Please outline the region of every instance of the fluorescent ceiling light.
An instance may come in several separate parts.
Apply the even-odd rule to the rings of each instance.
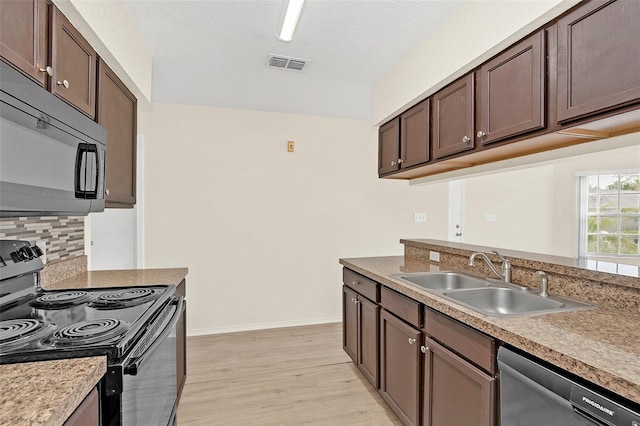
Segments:
[[[287,9],[283,23],[282,28],[278,37],[282,41],[288,42],[292,40],[298,20],[300,15],[304,0],[289,0]]]

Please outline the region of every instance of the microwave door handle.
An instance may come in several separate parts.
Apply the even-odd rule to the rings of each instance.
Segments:
[[[76,155],[75,170],[75,198],[85,198],[86,194],[86,184],[86,169],[83,165],[86,155],[88,144],[84,143],[79,143],[77,149]]]
[[[95,180],[92,182],[93,184],[92,188],[86,190],[86,194],[88,199],[96,199],[98,192],[99,172],[100,174],[99,165],[99,161],[98,156],[99,154],[97,145],[93,144],[87,144],[86,152],[87,158],[89,153],[93,153],[92,171],[87,170],[86,176],[88,180],[90,176],[95,176]],[[89,166],[87,164],[87,169]]]
[[[175,304],[177,300],[177,307],[171,319],[161,333],[156,337],[151,345],[140,355],[135,357],[129,356],[123,361],[123,368],[124,374],[137,376],[138,371],[142,368],[144,364],[154,353],[160,346],[175,327],[180,318],[183,309],[184,301],[184,296],[171,302]],[[132,349],[131,353],[133,354],[137,352],[139,346],[137,346]],[[144,340],[141,344],[145,344]]]

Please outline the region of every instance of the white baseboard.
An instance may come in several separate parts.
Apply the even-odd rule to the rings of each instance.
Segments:
[[[187,336],[197,336],[213,334],[218,334],[234,332],[248,331],[299,326],[332,323],[341,322],[343,317],[334,317],[332,318],[327,318],[304,320],[289,321],[268,323],[249,324],[236,326],[231,326],[218,328],[196,329],[187,330]]]

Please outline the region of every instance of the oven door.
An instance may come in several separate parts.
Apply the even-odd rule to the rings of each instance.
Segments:
[[[140,341],[123,362],[123,376],[121,400],[121,424],[126,426],[131,425],[174,425],[175,421],[177,399],[176,378],[176,325],[179,319],[183,304],[185,299],[181,297],[174,300],[163,319],[159,320]]]

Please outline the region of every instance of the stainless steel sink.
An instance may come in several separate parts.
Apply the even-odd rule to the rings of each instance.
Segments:
[[[487,315],[497,317],[531,315],[554,312],[562,312],[592,308],[594,306],[559,296],[544,297],[514,288],[492,288],[486,288],[444,292],[442,295],[467,307]]]
[[[559,296],[542,297],[531,292],[528,288],[492,279],[485,278],[459,271],[440,271],[438,272],[426,272],[399,274],[393,275],[393,277],[432,293],[442,296],[454,302],[486,315],[497,317],[526,316],[558,312],[563,312],[593,308],[594,306],[571,299]]]
[[[459,272],[452,271],[450,272],[430,272],[394,275],[395,277],[426,289],[431,290],[437,290],[441,291],[446,290],[485,288],[489,286],[490,282],[483,278]]]

